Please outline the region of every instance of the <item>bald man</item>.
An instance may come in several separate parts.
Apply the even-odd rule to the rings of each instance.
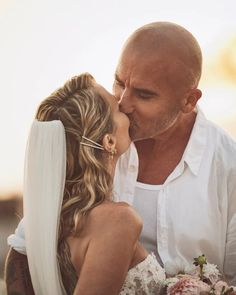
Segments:
[[[206,119],[197,104],[203,93],[197,88],[201,76],[202,60],[201,50],[196,40],[187,30],[173,23],[157,22],[142,27],[133,33],[124,46],[115,74],[114,93],[120,103],[120,108],[130,118],[130,135],[134,143],[126,154],[122,156],[117,166],[114,187],[117,200],[126,201],[133,205],[143,218],[144,224],[141,241],[148,250],[154,252],[160,263],[167,266],[181,260],[181,264],[191,263],[194,257],[205,254],[210,262],[216,264],[229,281],[236,285],[236,143],[223,131]],[[32,294],[26,257],[11,249],[6,268],[8,290],[24,292],[18,294]],[[21,223],[16,236],[10,238],[10,245],[23,253],[21,245],[24,236]],[[19,274],[12,277],[12,271]],[[20,238],[19,244],[16,238]],[[25,276],[19,276],[24,272]]]
[[[116,71],[113,91],[120,103],[120,109],[130,118],[130,135],[135,144],[136,150],[132,146],[128,153],[122,157],[116,172],[116,183],[117,195],[119,200],[127,201],[135,207],[144,220],[144,224],[141,241],[148,250],[155,253],[160,263],[167,266],[181,260],[182,267],[187,263],[191,263],[194,257],[205,254],[209,262],[217,264],[220,270],[230,282],[236,284],[236,144],[227,134],[205,118],[197,103],[202,94],[198,87],[202,69],[202,59],[201,50],[195,38],[184,28],[173,23],[157,22],[142,27],[133,33],[124,46]]]

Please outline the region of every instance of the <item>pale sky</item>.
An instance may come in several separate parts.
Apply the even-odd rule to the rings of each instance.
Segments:
[[[216,1],[190,1],[126,0],[115,1],[111,0],[52,0],[0,0],[0,81],[1,85],[0,132],[2,138],[0,148],[0,193],[9,192],[22,188],[24,153],[28,131],[38,105],[40,101],[61,85],[69,78],[84,71],[91,72],[100,83],[111,90],[113,76],[119,54],[124,41],[137,27],[153,21],[169,21],[178,23],[188,29],[198,40],[203,50],[204,62],[204,73],[201,85],[203,96],[201,105],[207,116],[227,130],[236,139],[236,41],[236,19],[235,15],[236,7],[236,0]],[[226,69],[226,57],[230,58]]]

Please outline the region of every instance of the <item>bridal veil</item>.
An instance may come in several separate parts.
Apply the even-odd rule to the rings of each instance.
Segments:
[[[24,218],[26,241],[26,248],[30,272],[33,286],[36,295],[49,294],[65,295],[66,293],[62,283],[59,267],[57,260],[57,246],[60,215],[64,191],[66,172],[66,143],[64,125],[58,120],[46,122],[42,122],[35,120],[31,127],[26,150],[25,160],[24,183]]]

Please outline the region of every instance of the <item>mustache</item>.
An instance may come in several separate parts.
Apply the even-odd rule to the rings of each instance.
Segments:
[[[126,114],[126,115],[128,118],[130,122],[130,124],[133,123],[134,120],[133,115],[129,114]]]
[[[129,114],[126,114],[130,122],[130,126],[129,129],[137,128],[138,126],[137,122],[133,115]]]

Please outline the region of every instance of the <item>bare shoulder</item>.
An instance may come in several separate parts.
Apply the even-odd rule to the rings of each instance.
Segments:
[[[133,248],[138,239],[142,229],[142,220],[138,214],[131,206],[124,202],[115,203],[113,202],[104,202],[91,210],[86,217],[84,226],[82,231],[78,237],[71,237],[66,240],[69,244],[73,263],[78,273],[79,273],[88,249],[92,249],[91,245],[96,245],[95,250],[98,251],[100,243],[102,246],[100,247],[106,251],[112,248],[116,249],[124,247],[129,248]],[[103,250],[100,250],[100,255],[101,253]]]
[[[80,279],[77,284],[74,294],[118,294],[124,282],[128,270],[133,262],[133,258],[136,250],[137,241],[142,227],[141,219],[132,207],[125,203],[120,203],[104,202],[91,210],[87,216],[86,221],[87,234],[89,238],[88,245],[83,258],[83,262],[79,265],[78,260],[74,259],[74,267],[78,270]]]
[[[132,206],[124,202],[116,202],[118,203],[110,202],[105,202],[98,206],[91,211],[90,218],[93,225],[94,229],[99,231],[104,230],[110,230],[116,234],[120,231],[127,232],[127,234],[131,234],[135,236],[139,235],[142,229],[143,223],[141,218]]]
[[[116,202],[118,203],[112,202],[108,202],[100,205],[93,209],[92,216],[98,220],[105,221],[104,219],[110,219],[111,222],[118,222],[116,221],[123,222],[130,222],[130,225],[137,225],[142,226],[142,222],[141,218],[134,208],[127,203],[123,202]]]

